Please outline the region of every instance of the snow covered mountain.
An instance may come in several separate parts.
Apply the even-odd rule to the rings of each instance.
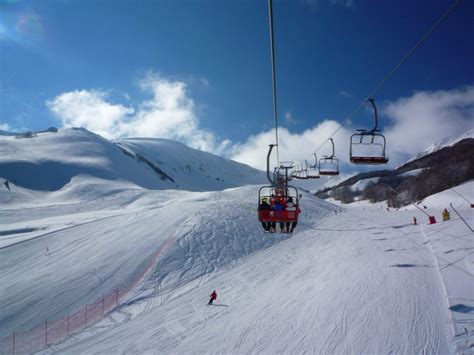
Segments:
[[[474,347],[474,308],[472,234],[474,215],[468,201],[474,201],[474,182],[467,182],[452,191],[448,189],[425,199],[426,210],[419,210],[412,206],[395,210],[362,201],[345,207],[325,201],[303,191],[301,202],[302,213],[294,233],[265,233],[257,219],[256,209],[259,186],[245,184],[264,181],[262,173],[240,164],[191,149],[179,143],[156,139],[127,139],[112,143],[81,128],[37,134],[28,138],[0,137],[0,176],[11,181],[10,187],[0,183],[0,353],[126,354],[223,353],[410,353],[469,353]],[[428,225],[426,214],[439,217],[444,208],[450,208],[450,221]],[[208,296],[214,288],[219,297],[213,306],[207,306]],[[400,174],[415,174],[415,163],[412,168]]]
[[[195,191],[221,190],[226,188],[264,182],[264,176],[262,172],[245,165],[204,152],[195,150],[177,142],[161,139],[128,139],[114,143],[84,129],[73,128],[60,130],[56,133],[48,130],[24,137],[16,136],[0,136],[0,177],[22,187],[30,189],[54,191],[60,189],[78,175],[87,175],[103,179],[127,181],[147,189],[181,189]]]
[[[407,164],[414,160],[417,160],[427,155],[429,155],[446,147],[450,147],[463,140],[468,139],[474,139],[474,128],[470,130],[457,137],[446,137],[440,141],[434,143],[427,147],[424,151],[420,153],[416,156],[409,160],[405,163],[403,165]]]

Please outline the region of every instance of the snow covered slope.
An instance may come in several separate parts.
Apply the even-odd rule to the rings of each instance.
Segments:
[[[122,288],[143,271],[143,267],[164,243],[170,244],[141,282],[120,306],[103,319],[60,343],[50,344],[45,352],[76,353],[244,353],[255,352],[278,353],[447,353],[472,349],[474,338],[472,277],[472,234],[453,212],[451,221],[428,226],[424,215],[416,209],[387,210],[363,203],[344,209],[320,200],[309,194],[303,195],[301,220],[294,235],[263,233],[255,212],[257,186],[240,187],[216,192],[149,191],[124,182],[77,177],[61,191],[32,193],[37,204],[7,199],[10,192],[0,189],[0,231],[1,238],[8,238],[0,249],[0,281],[1,285],[0,338],[62,316],[117,288]],[[449,201],[474,225],[474,216],[468,205],[449,190],[425,200],[429,213],[438,215]],[[461,194],[474,200],[474,185],[472,181],[458,189]],[[218,293],[217,304],[206,307],[207,297],[214,288]],[[415,214],[421,225],[410,224]]]
[[[474,138],[474,128],[457,137],[446,137],[440,141],[434,143],[430,145],[423,151],[412,158],[403,163],[402,166],[405,165],[414,160],[419,159],[424,156],[428,155],[442,149],[443,148],[452,146],[457,143],[467,138]]]
[[[55,191],[66,185],[74,176],[87,175],[103,179],[128,181],[141,187],[151,189],[184,189],[193,191],[216,190],[248,184],[260,183],[264,181],[264,173],[244,165],[210,154],[192,149],[176,142],[156,139],[152,140],[129,139],[115,144],[85,129],[63,129],[57,132],[38,132],[35,137],[19,139],[11,136],[0,136],[0,178],[8,180],[19,186],[33,190]]]
[[[205,152],[190,148],[179,142],[164,139],[142,138],[129,138],[116,142],[119,147],[139,159],[147,161],[162,170],[182,189],[196,191],[208,191],[217,190],[249,184],[256,184],[265,182],[263,173],[246,165]]]

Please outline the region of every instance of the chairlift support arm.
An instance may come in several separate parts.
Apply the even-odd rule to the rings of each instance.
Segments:
[[[374,113],[374,128],[369,132],[376,132],[378,127],[378,113],[377,108],[375,104],[375,99],[373,98],[368,98],[367,101],[369,101],[371,103]]]

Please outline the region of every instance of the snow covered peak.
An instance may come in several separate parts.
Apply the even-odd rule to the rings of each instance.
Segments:
[[[16,136],[0,136],[0,177],[20,186],[36,190],[58,190],[71,181],[74,176],[87,175],[102,179],[128,181],[147,189],[181,189],[195,191],[221,190],[226,188],[264,182],[264,173],[248,166],[204,152],[189,148],[181,143],[163,139],[140,138],[126,139],[113,143],[102,137],[82,128],[68,128],[55,132],[49,130],[22,137]]]
[[[408,160],[403,165],[427,155],[437,151],[445,147],[451,146],[464,139],[470,138],[474,138],[474,128],[470,130],[457,137],[445,137],[439,141],[434,143],[430,145],[423,151],[416,156]]]

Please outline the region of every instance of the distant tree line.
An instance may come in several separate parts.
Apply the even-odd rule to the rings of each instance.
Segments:
[[[352,191],[351,186],[355,183],[366,178],[367,173],[352,178],[332,188],[327,188],[316,193],[320,198],[327,198],[331,197],[347,204],[352,202],[356,199],[368,200],[373,203],[386,200],[389,207],[398,208],[423,199],[431,195],[458,185],[474,178],[474,139],[466,139],[451,147],[447,147],[406,164],[391,172],[381,171],[378,181],[369,183],[363,190]],[[418,175],[403,175],[403,173],[416,169],[422,169]],[[378,176],[376,172],[371,172],[370,177]]]

